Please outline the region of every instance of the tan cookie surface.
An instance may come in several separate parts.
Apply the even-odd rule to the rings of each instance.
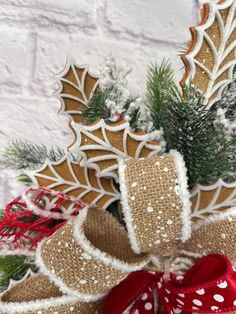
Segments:
[[[219,99],[225,86],[233,80],[233,69],[236,63],[236,2],[233,0],[222,0],[217,3],[208,3],[204,4],[201,13],[201,22],[195,27],[190,28],[192,39],[188,51],[181,57],[185,65],[185,74],[182,81],[182,86],[191,81],[204,95],[206,104],[210,107]]]
[[[61,111],[67,115],[77,123],[84,121],[84,119],[81,115],[88,105],[89,100],[91,99],[95,91],[98,90],[98,78],[90,73],[87,66],[78,66],[71,62],[68,62],[64,70],[60,74],[56,75],[60,86],[58,92],[57,90],[57,95],[61,102]]]
[[[162,136],[161,132],[157,131],[149,134],[145,133],[133,133],[128,122],[124,121],[112,124],[108,124],[102,119],[90,125],[85,125],[72,123],[76,138],[73,144],[70,146],[69,151],[75,156],[81,159],[81,166],[95,169],[99,177],[112,177],[118,179],[117,175],[118,163],[119,159],[135,158],[136,159],[151,156],[160,153],[163,149],[163,143],[158,142],[158,138],[161,140]]]
[[[84,167],[81,167],[79,163],[72,161],[70,157],[66,156],[57,162],[52,162],[48,161],[43,165],[41,169],[29,172],[29,174],[34,184],[55,190],[82,200],[84,203],[97,205],[105,209],[112,203],[120,198],[119,193],[113,183],[112,179],[108,178],[100,178],[96,176],[95,170]],[[72,204],[68,203],[68,207]]]
[[[203,220],[212,215],[221,214],[232,207],[236,206],[236,181],[229,183],[224,182],[224,181],[220,179],[213,184],[207,185],[202,185],[198,184],[193,190],[191,194],[192,210],[192,220],[195,221],[199,220]]]

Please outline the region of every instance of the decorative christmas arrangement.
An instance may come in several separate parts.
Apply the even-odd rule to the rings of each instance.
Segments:
[[[235,0],[223,0],[213,4],[204,4],[199,25],[191,28],[192,39],[182,57],[185,67],[185,73],[181,83],[182,90],[174,81],[172,68],[166,60],[160,66],[153,64],[148,68],[146,94],[142,96],[133,94],[128,88],[127,76],[131,70],[118,66],[113,56],[108,56],[98,76],[93,75],[88,68],[69,63],[57,77],[60,87],[56,93],[61,103],[61,113],[67,115],[74,138],[67,151],[15,140],[1,153],[1,163],[20,172],[17,180],[26,185],[25,192],[11,202],[1,211],[0,230],[0,313],[43,314],[96,313],[111,314],[128,314],[236,313],[236,231],[236,4]]]

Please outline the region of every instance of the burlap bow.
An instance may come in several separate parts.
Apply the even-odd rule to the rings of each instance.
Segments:
[[[6,292],[1,298],[0,309],[3,313],[42,314],[95,313],[100,311],[102,301],[112,288],[118,284],[131,273],[139,270],[154,271],[166,271],[181,256],[197,258],[212,253],[219,253],[227,255],[230,261],[235,261],[236,234],[234,230],[236,219],[235,211],[231,210],[221,215],[207,219],[203,222],[191,225],[191,205],[189,192],[187,186],[186,169],[181,155],[174,150],[169,154],[145,159],[120,161],[119,168],[119,173],[122,204],[125,226],[123,226],[107,212],[93,206],[88,206],[82,210],[77,217],[55,232],[53,236],[43,241],[37,250],[37,263],[40,268],[40,273],[23,281]],[[125,313],[129,313],[129,303]]]

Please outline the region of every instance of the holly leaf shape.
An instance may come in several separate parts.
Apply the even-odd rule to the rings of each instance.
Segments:
[[[201,14],[201,21],[198,26],[190,28],[192,39],[189,49],[182,57],[182,59],[185,65],[185,74],[181,82],[183,89],[190,82],[199,89],[200,92],[204,94],[205,102],[209,108],[217,101],[221,98],[222,93],[226,85],[230,83],[233,79],[233,70],[236,63],[236,0],[222,0],[217,3],[204,4]]]
[[[95,204],[102,208],[106,209],[113,202],[120,199],[119,193],[115,187],[111,178],[98,178],[94,169],[89,169],[85,167],[81,167],[78,163],[71,160],[70,156],[66,156],[56,162],[52,162],[48,160],[45,163],[40,169],[27,172],[33,183],[39,186],[47,187],[53,190],[62,192],[68,195],[79,199],[88,204]]]
[[[98,177],[112,177],[118,182],[117,169],[118,171],[118,160],[120,159],[149,157],[155,155],[164,151],[164,141],[157,142],[154,138],[158,140],[162,138],[162,131],[155,131],[151,133],[133,133],[128,122],[123,121],[113,124],[107,124],[102,118],[93,124],[87,125],[77,124],[72,122],[72,127],[74,131],[76,139],[69,149],[70,153],[77,158],[80,158],[80,164],[81,166],[95,169]]]
[[[224,182],[221,178],[218,181],[211,185],[203,185],[197,184],[191,194],[192,208],[192,219],[195,221],[200,219],[204,219],[209,216],[212,215],[220,214],[225,211],[231,208],[236,207],[236,181],[229,183]]]
[[[59,83],[59,89],[56,94],[59,99],[61,103],[61,107],[60,112],[64,113],[68,116],[74,121],[79,123],[85,120],[81,116],[82,112],[86,109],[91,98],[95,92],[98,88],[98,78],[90,73],[87,66],[78,66],[73,63],[68,61],[64,70],[59,74],[56,77]]]

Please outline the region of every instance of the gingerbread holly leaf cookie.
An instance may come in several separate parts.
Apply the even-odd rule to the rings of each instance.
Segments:
[[[225,211],[233,207],[236,207],[236,181],[229,183],[224,182],[222,179],[220,179],[211,185],[206,185],[206,186],[198,184],[194,189],[191,194],[192,208],[192,219],[195,221],[201,219],[203,220],[208,217],[212,215],[221,214]]]
[[[99,178],[97,177],[94,169],[89,169],[85,167],[81,167],[78,163],[73,161],[67,156],[56,162],[45,161],[47,162],[38,170],[27,172],[35,185],[47,187],[56,191],[62,192],[70,196],[80,199],[85,203],[91,204],[95,204],[105,209],[112,203],[120,198],[120,196],[113,183],[113,180],[109,178]]]
[[[236,64],[236,4],[235,0],[222,0],[217,3],[204,4],[201,14],[201,21],[198,26],[190,28],[192,36],[192,40],[188,51],[182,56],[185,66],[185,74],[182,83],[183,88],[189,81],[198,88],[200,92],[204,94],[205,102],[209,108],[217,101],[221,98],[221,95],[226,85],[232,81],[233,77],[233,69]]]
[[[162,152],[164,148],[164,144],[161,140],[162,136],[162,131],[156,131],[148,134],[146,133],[133,133],[128,122],[124,121],[113,124],[108,124],[102,119],[93,124],[87,125],[77,124],[72,122],[72,127],[75,133],[76,140],[68,150],[77,158],[81,158],[80,164],[81,166],[95,169],[98,177],[112,177],[117,180],[118,179],[117,172],[119,159],[135,158],[136,159],[155,155]]]
[[[98,88],[98,78],[90,73],[88,67],[80,67],[71,62],[67,62],[65,69],[61,73],[57,75],[57,79],[59,83],[59,89],[56,94],[61,102],[61,109],[60,111],[70,116],[74,121],[78,123],[85,119],[81,116],[82,112],[86,109],[89,101],[92,97],[95,92]]]

